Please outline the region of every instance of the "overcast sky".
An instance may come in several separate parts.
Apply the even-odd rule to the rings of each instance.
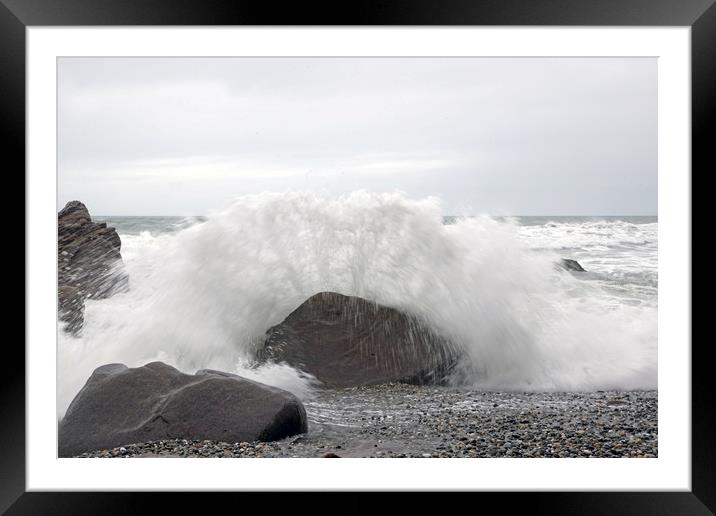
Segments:
[[[377,191],[401,190],[414,197],[437,196],[443,199],[445,214],[546,215],[644,215],[657,214],[657,63],[655,58],[201,58],[61,58],[58,65],[59,93],[58,205],[73,199],[84,201],[93,215],[200,215],[224,207],[234,196],[265,191],[314,190],[340,195],[358,189]]]

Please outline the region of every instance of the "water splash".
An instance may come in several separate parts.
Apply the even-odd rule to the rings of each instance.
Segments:
[[[314,384],[311,378],[282,364],[252,368],[252,355],[265,332],[313,294],[324,290],[363,297],[420,317],[465,353],[452,381],[488,389],[567,390],[656,388],[656,306],[629,306],[604,297],[600,285],[554,269],[554,252],[530,250],[517,225],[483,216],[457,220],[454,225],[443,225],[440,201],[434,197],[415,201],[402,195],[359,192],[337,198],[296,191],[239,197],[228,209],[210,215],[206,221],[174,233],[155,236],[143,232],[123,239],[123,255],[131,280],[131,290],[104,301],[87,301],[83,334],[77,339],[61,334],[59,345],[58,410],[60,416],[95,366],[115,361],[134,366],[159,359],[187,372],[209,368],[231,371],[308,396]]]

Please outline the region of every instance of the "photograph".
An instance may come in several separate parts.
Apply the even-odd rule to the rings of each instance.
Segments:
[[[57,90],[57,457],[66,458],[658,458],[658,57],[89,57],[69,56],[56,58]]]

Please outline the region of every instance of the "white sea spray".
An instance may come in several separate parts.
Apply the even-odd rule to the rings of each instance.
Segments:
[[[312,378],[284,364],[268,364],[256,368],[251,359],[267,328],[277,323],[311,295],[324,290],[359,296],[417,315],[464,352],[452,380],[455,384],[498,390],[656,389],[657,337],[655,241],[656,224],[634,226],[624,223],[568,223],[527,227],[485,216],[463,218],[444,226],[440,201],[434,197],[415,201],[399,193],[381,194],[358,192],[336,198],[303,192],[262,194],[237,198],[226,210],[212,214],[203,222],[173,233],[121,235],[123,256],[130,278],[130,291],[105,300],[86,301],[85,325],[80,339],[61,333],[58,352],[58,412],[60,416],[95,367],[117,361],[134,367],[158,359],[189,373],[204,367],[229,371],[290,390],[305,399],[315,385]],[[591,272],[581,277],[554,268],[565,249]],[[618,259],[620,252],[625,262],[620,270]]]

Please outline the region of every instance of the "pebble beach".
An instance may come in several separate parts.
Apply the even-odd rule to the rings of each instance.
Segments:
[[[657,391],[537,392],[486,392],[451,388],[397,384],[382,385],[320,391],[311,399],[304,402],[309,421],[307,433],[273,442],[251,442],[233,443],[177,439],[127,444],[121,447],[85,453],[78,457],[222,457],[231,458],[254,457],[315,458],[322,457],[369,458],[440,457],[487,458],[510,457],[535,458],[567,458],[572,457],[619,458],[656,457],[658,448]]]

